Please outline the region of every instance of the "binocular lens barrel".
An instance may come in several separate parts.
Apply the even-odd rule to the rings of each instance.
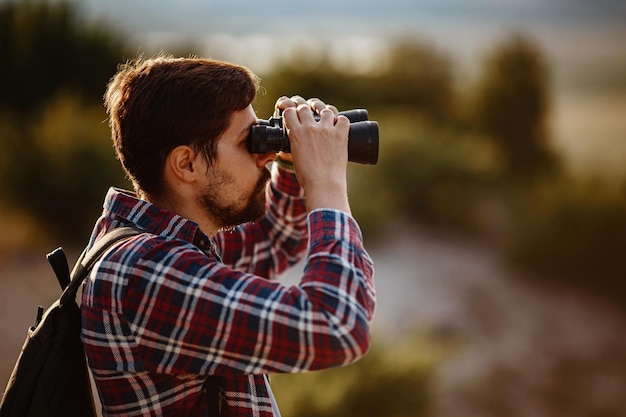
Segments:
[[[378,161],[379,145],[379,132],[378,123],[374,121],[361,121],[350,124],[348,147],[348,160],[352,162],[375,165]]]
[[[351,121],[348,140],[348,161],[364,164],[376,164],[378,160],[379,144],[379,130],[377,122],[368,120],[368,112],[364,109],[355,109],[339,113],[345,116]],[[289,139],[282,123],[282,117],[261,121],[257,124],[252,126],[248,143],[249,152],[261,154],[281,152],[290,152],[290,146]]]
[[[351,123],[359,122],[364,121],[368,121],[369,119],[369,115],[367,110],[365,109],[354,109],[350,110],[339,112],[339,114],[344,116],[348,118]]]

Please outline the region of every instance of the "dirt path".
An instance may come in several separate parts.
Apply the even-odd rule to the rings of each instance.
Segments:
[[[436,334],[463,340],[463,349],[440,368],[435,381],[437,411],[434,417],[475,417],[482,416],[529,417],[626,416],[623,394],[626,390],[626,317],[608,306],[571,291],[548,290],[530,284],[501,262],[496,255],[483,248],[417,231],[380,243],[370,251],[375,261],[379,304],[375,325],[378,332],[400,337],[416,326],[430,329]],[[48,306],[58,294],[58,286],[42,253],[18,258],[0,258],[0,383],[5,384],[28,327],[33,323],[37,303]],[[285,282],[293,281],[295,276],[289,275]]]
[[[28,327],[35,323],[37,306],[41,305],[46,309],[60,294],[60,289],[53,272],[45,258],[45,253],[34,253],[10,257],[0,253],[0,384],[3,390],[5,384],[9,377],[20,349],[26,337]]]
[[[377,275],[381,325],[389,327],[389,322],[396,323],[395,332],[416,325],[434,329],[436,334],[453,335],[465,341],[465,347],[460,354],[443,365],[437,378],[438,416],[551,416],[626,416],[626,407],[623,396],[626,391],[626,318],[623,313],[583,294],[570,291],[541,288],[520,277],[491,252],[460,242],[417,232],[411,236],[397,237],[388,243],[382,251],[374,253]]]

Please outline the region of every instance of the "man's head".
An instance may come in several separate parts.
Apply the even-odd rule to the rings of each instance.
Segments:
[[[163,172],[166,159],[169,153],[178,146],[186,145],[203,155],[209,167],[216,157],[218,137],[224,133],[234,112],[246,109],[254,99],[259,86],[259,80],[251,71],[244,67],[215,60],[195,58],[176,58],[160,56],[152,59],[138,59],[121,66],[109,84],[105,96],[105,105],[109,118],[113,140],[118,157],[136,189],[142,195],[160,198],[164,192]]]

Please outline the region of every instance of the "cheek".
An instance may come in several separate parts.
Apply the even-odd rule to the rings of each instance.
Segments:
[[[257,161],[254,156],[246,151],[246,153],[239,156],[236,161],[232,161],[232,172],[240,176],[243,181],[256,183],[260,175],[260,171],[258,166]]]
[[[255,188],[260,176],[260,171],[257,165],[257,160],[253,154],[249,153],[246,145],[230,147],[223,146],[219,148],[219,157],[215,167],[231,178],[233,183],[245,193],[251,189]]]

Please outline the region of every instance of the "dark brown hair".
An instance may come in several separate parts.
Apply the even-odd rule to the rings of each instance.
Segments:
[[[188,145],[201,152],[210,164],[216,157],[217,139],[225,130],[234,111],[245,109],[253,100],[259,87],[259,80],[248,68],[216,60],[197,58],[176,58],[162,55],[151,59],[138,58],[120,66],[108,85],[104,98],[105,107],[108,114],[112,137],[118,158],[137,191],[150,196],[159,196],[163,190],[162,176],[165,160],[170,151],[180,145]]]

